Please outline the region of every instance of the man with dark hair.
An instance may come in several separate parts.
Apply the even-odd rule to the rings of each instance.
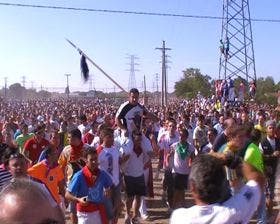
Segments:
[[[205,119],[204,115],[200,114],[198,117],[197,124],[196,128],[194,129],[193,136],[193,142],[195,147],[197,151],[198,153],[199,151],[203,145],[207,144],[207,136],[208,128],[205,124]]]
[[[80,116],[80,126],[79,124],[78,128],[81,132],[82,136],[83,136],[90,130],[90,126],[87,120],[87,116],[84,114]]]
[[[174,163],[174,155],[172,152],[171,145],[179,141],[179,133],[176,129],[176,122],[174,119],[170,119],[166,121],[167,125],[167,129],[160,137],[158,144],[160,151],[163,151],[163,166],[164,172],[163,181],[163,191],[162,200],[165,201],[167,196],[167,203],[170,210],[170,212],[173,207],[173,203],[174,189],[173,191],[174,186],[172,174],[172,170]]]
[[[25,156],[30,160],[32,164],[35,164],[38,160],[41,153],[45,147],[49,145],[49,141],[48,141],[44,138],[45,132],[44,127],[42,126],[37,126],[37,127],[34,132],[35,135],[27,140],[24,145],[22,151]]]
[[[145,190],[144,167],[145,163],[149,160],[152,153],[152,147],[144,144],[143,143],[142,139],[144,135],[138,130],[134,130],[132,133],[132,140],[125,144],[121,147],[120,151],[123,157],[127,157],[128,158],[123,167],[124,179],[125,185],[125,189],[127,196],[126,201],[126,205],[125,224],[130,223],[138,223],[138,216],[140,204],[141,196],[145,196],[146,192]],[[133,215],[130,220],[130,211],[133,204]]]
[[[55,150],[49,146],[45,148],[45,159],[28,169],[28,174],[33,177],[38,179],[43,182],[50,191],[51,194],[58,204],[61,204],[61,198],[64,198],[65,191],[64,188],[64,175],[62,170],[60,166],[58,166],[57,162],[57,158],[58,156]]]
[[[255,211],[259,203],[261,195],[261,190],[264,185],[264,176],[253,170],[245,163],[242,164],[243,168],[242,169],[244,177],[249,181],[240,189],[238,193],[226,200],[225,196],[229,190],[223,166],[226,164],[232,166],[232,160],[223,156],[219,159],[208,154],[203,154],[194,159],[189,177],[190,189],[196,205],[187,209],[183,208],[174,211],[172,215],[170,223],[175,224],[201,223],[222,224],[248,223]]]
[[[235,124],[235,120],[233,118],[229,118],[224,121],[224,131],[216,137],[216,138],[213,144],[212,149],[215,152],[219,151],[221,147],[227,143],[228,141],[228,135],[229,131]]]
[[[217,136],[217,130],[214,128],[210,128],[207,132],[207,144],[203,145],[201,148],[200,152],[203,153],[208,153],[212,150],[213,144],[213,143],[215,140]]]
[[[82,142],[82,135],[80,130],[76,128],[72,130],[71,130],[68,135],[69,141],[69,145],[64,148],[59,157],[58,162],[58,163],[62,168],[67,184],[71,180],[74,174],[82,168],[84,164],[82,159],[81,158],[83,157],[84,145]],[[75,202],[70,202],[69,207],[70,213],[70,217],[72,224],[74,224],[78,223],[77,219],[76,210],[76,206]]]
[[[48,196],[35,182],[31,181],[27,178],[18,178],[11,181],[0,193],[0,201],[1,205],[0,212],[0,224],[21,223],[50,223],[65,224],[65,218],[62,212],[59,207],[55,207],[51,206],[48,200]]]
[[[96,149],[90,148],[84,152],[84,156],[86,160],[86,165],[79,171],[75,174],[70,183],[67,189],[65,197],[69,200],[77,203],[77,209],[78,223],[91,224],[102,224],[107,223],[107,219],[104,204],[103,206],[104,197],[108,197],[110,192],[110,188],[112,185],[112,181],[108,174],[104,171],[98,169],[98,159]]]
[[[28,125],[24,123],[23,122],[20,126],[21,133],[15,138],[15,141],[20,151],[22,151],[23,146],[26,141],[34,135],[33,133],[28,133]]]
[[[138,102],[139,100],[139,93],[138,89],[134,88],[132,88],[129,92],[129,100],[122,104],[119,108],[116,114],[116,118],[115,121],[118,127],[121,128],[125,136],[128,136],[128,134],[131,134],[133,129],[138,128],[136,129],[140,129],[141,123],[142,123],[143,115],[151,118],[157,121],[157,117],[153,114],[149,112],[148,111],[145,107]]]
[[[274,195],[275,181],[275,177],[277,166],[278,160],[280,157],[280,139],[276,138],[275,139],[276,123],[274,120],[270,120],[266,122],[266,137],[261,141],[260,148],[262,152],[263,156],[265,171],[266,176],[267,178],[268,184],[266,188],[266,195],[267,201],[268,214],[272,212],[273,203]]]

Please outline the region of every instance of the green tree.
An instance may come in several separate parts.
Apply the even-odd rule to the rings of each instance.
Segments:
[[[261,77],[257,79],[256,86],[257,86],[256,97],[256,101],[259,103],[265,103],[272,104],[276,105],[277,100],[275,96],[271,95],[271,93],[275,93],[279,89],[278,87],[278,83],[276,86],[273,77],[269,76],[268,76],[265,78]]]
[[[191,98],[195,97],[199,90],[204,96],[208,96],[212,94],[211,81],[211,77],[207,75],[203,75],[198,68],[189,68],[182,72],[184,74],[183,78],[179,81],[175,83],[175,95],[178,96],[182,97]]]
[[[51,93],[47,91],[43,90],[40,90],[37,94],[38,97],[41,98],[42,98],[46,99],[51,98]]]
[[[23,88],[20,83],[15,83],[11,85],[10,86],[8,92],[8,96],[15,99],[23,99],[25,98],[25,94],[26,90],[24,86]]]

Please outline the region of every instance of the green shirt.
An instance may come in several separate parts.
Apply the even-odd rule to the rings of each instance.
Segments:
[[[259,171],[263,173],[264,171],[264,167],[262,154],[259,148],[256,144],[252,143],[247,147],[246,153],[245,151],[244,161],[248,163],[258,170]]]

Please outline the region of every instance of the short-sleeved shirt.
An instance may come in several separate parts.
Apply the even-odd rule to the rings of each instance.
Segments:
[[[244,161],[248,163],[258,170],[259,171],[263,173],[264,169],[264,166],[262,154],[258,146],[253,143],[251,143],[247,148],[246,153],[245,151]]]
[[[123,125],[127,128],[128,132],[131,133],[132,131],[133,126],[140,127],[142,116],[142,114],[146,113],[146,111],[145,107],[138,103],[139,104],[134,105],[127,101],[121,105],[116,114],[116,118],[120,119],[121,120]]]
[[[187,152],[188,152],[186,158],[184,159],[182,159],[177,151],[175,150],[174,155],[174,165],[172,171],[172,172],[181,174],[186,175],[190,173],[190,166],[189,162],[188,162],[192,154],[194,154],[195,150],[194,146],[192,144],[188,143],[186,144],[188,145]],[[178,144],[180,143],[178,142],[174,144],[171,146],[175,149]]]
[[[144,173],[144,165],[149,159],[150,158],[148,154],[152,151],[151,143],[150,142],[145,135],[142,135],[141,145],[142,149],[142,153],[138,156],[136,154],[133,149],[134,145],[133,141],[130,139],[127,140],[125,144],[124,143],[120,149],[120,153],[124,155],[130,155],[129,159],[127,160],[123,166],[123,170],[125,175],[127,176],[138,177],[143,175]]]
[[[161,151],[162,149],[164,153],[164,161],[163,165],[164,169],[168,169],[168,170],[172,169],[174,160],[173,156],[170,157],[168,162],[169,162],[167,167],[167,155],[170,151],[171,149],[171,145],[179,141],[179,133],[176,131],[174,136],[170,136],[169,132],[167,131],[163,134],[162,134],[159,140],[158,145]]]
[[[59,195],[58,186],[59,182],[60,182],[64,179],[64,175],[60,166],[57,166],[53,168],[48,171],[48,169],[46,165],[45,166],[45,161],[41,161],[30,168],[28,169],[28,173],[29,175],[42,181],[46,186],[49,190],[51,194],[58,204],[59,203],[61,202]]]
[[[194,130],[193,135],[193,139],[198,141],[199,143],[199,148],[207,143],[207,135],[208,129],[205,125],[204,127],[197,126]]]
[[[104,170],[111,177],[112,181],[116,187],[119,183],[119,172],[120,174],[119,161],[120,153],[118,149],[113,147],[109,148],[105,147],[104,146],[98,155],[99,168],[102,170]]]
[[[89,188],[86,182],[86,180],[83,173],[82,174],[82,170],[79,170],[73,177],[68,186],[67,191],[68,191],[75,196],[81,198],[79,197],[84,197],[88,196],[89,192]],[[112,186],[112,181],[111,179],[105,171],[100,170],[100,171],[97,178],[95,182],[95,184],[97,183],[102,184],[103,188],[105,188]],[[77,210],[81,212],[91,212],[96,210],[92,207],[93,203],[89,203],[89,205],[85,206],[77,206]],[[101,195],[102,194],[103,196],[103,189],[102,190],[102,191],[96,193]]]
[[[261,195],[261,189],[255,181],[251,180],[247,184],[242,187],[239,192],[234,195],[228,200],[221,204],[200,205],[196,205],[186,209],[182,208],[176,210],[172,213],[170,224],[199,224],[203,223],[220,224],[225,224],[248,223],[256,210],[260,201]]]
[[[35,136],[31,137],[33,138],[28,139],[25,143],[23,147],[23,153],[28,152],[28,158],[34,163],[38,160],[41,153],[45,147],[49,145],[49,141],[45,140],[47,139],[42,139],[40,143],[35,139]]]

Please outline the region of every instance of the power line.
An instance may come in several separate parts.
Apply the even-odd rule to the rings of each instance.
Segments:
[[[42,5],[28,4],[14,3],[0,2],[0,6],[22,7],[35,8],[47,9],[64,10],[79,11],[96,12],[105,13],[126,14],[138,15],[153,16],[174,17],[183,18],[204,19],[220,20],[224,19],[224,18],[220,16],[200,15],[175,14],[171,13],[146,12],[142,11],[133,11],[119,10],[99,9],[90,8],[70,7],[59,6],[49,5]],[[250,21],[259,22],[280,23],[280,19],[273,19],[258,18],[254,19],[250,19],[252,20]]]

